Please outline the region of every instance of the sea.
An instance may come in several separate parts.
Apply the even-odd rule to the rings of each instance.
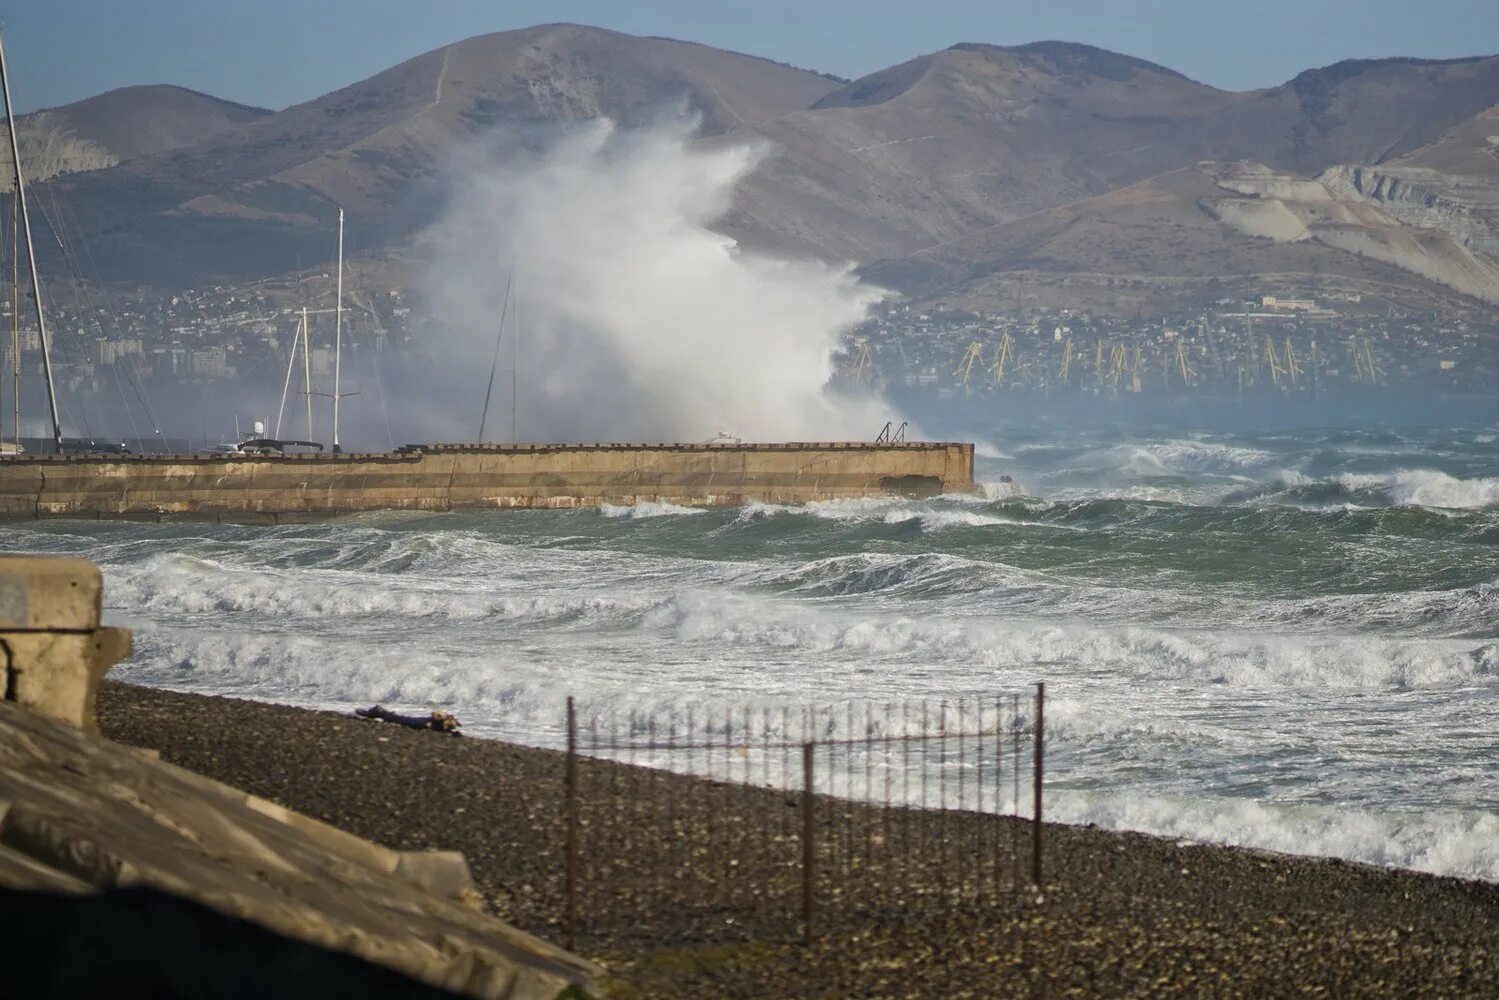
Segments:
[[[588,713],[665,713],[698,704],[774,709],[849,699],[872,706],[926,699],[981,699],[1047,682],[1048,816],[1059,820],[1499,881],[1499,471],[1499,426],[1426,429],[1303,427],[1264,432],[1021,423],[995,428],[980,451],[980,495],[693,509],[658,503],[574,510],[370,514],[305,525],[261,527],[54,520],[4,528],[7,549],[87,556],[105,568],[107,620],[134,628],[137,653],[113,675],[138,684],[346,711],[370,705],[458,714],[469,735],[558,747],[568,694]]]

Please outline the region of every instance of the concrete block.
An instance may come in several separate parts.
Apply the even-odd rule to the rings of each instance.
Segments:
[[[466,860],[461,852],[438,850],[401,852],[394,874],[408,880],[434,894],[450,899],[461,899],[476,890]]]
[[[0,665],[4,672],[3,698],[39,714],[90,730],[95,728],[95,709],[98,687],[108,669],[131,654],[132,638],[128,630],[101,626],[102,576],[97,566],[84,559],[0,555]]]
[[[102,575],[97,566],[86,560],[72,558],[25,556],[0,556],[0,631],[91,631],[99,626],[102,597]]]

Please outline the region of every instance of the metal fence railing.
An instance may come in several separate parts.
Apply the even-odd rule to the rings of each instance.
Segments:
[[[902,919],[918,911],[1012,906],[1016,891],[1043,878],[1044,683],[1032,693],[893,704],[846,703],[798,709],[688,705],[660,712],[579,716],[572,698],[567,705],[564,918],[567,941],[691,940],[812,938],[822,929]]]

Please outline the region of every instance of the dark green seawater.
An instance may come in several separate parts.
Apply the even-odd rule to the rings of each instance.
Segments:
[[[697,511],[667,506],[426,516],[386,514],[280,528],[57,522],[6,528],[8,548],[85,554],[106,566],[111,617],[138,629],[137,657],[118,674],[142,683],[337,708],[373,703],[456,711],[471,732],[555,745],[564,695],[578,693],[588,711],[683,711],[688,704],[748,704],[758,709],[842,699],[972,698],[1046,679],[1055,817],[1499,880],[1499,450],[1499,428],[1384,430],[1333,428],[1255,434],[1006,428],[980,463],[986,496]]]

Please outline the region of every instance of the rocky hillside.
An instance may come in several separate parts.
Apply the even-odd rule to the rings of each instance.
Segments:
[[[1464,121],[1434,141],[1384,163],[1366,163],[1336,166],[1324,172],[1319,179],[1344,196],[1365,199],[1408,225],[1443,231],[1466,249],[1499,261],[1499,105],[1495,105]]]
[[[1401,60],[1347,63],[1302,74],[1282,87],[1244,93],[1217,91],[1157,65],[1082,45],[1046,42],[1009,48],[977,45],[955,46],[853,82],[805,110],[752,128],[784,152],[752,179],[733,228],[739,237],[863,261],[901,255],[1048,208],[1092,196],[1199,161],[1247,159],[1304,172],[1355,159],[1373,162],[1436,137],[1441,130],[1499,99],[1499,57],[1438,63]]]
[[[629,126],[686,110],[696,115],[704,144],[762,140],[773,152],[744,185],[722,228],[746,246],[858,263],[920,295],[936,295],[960,275],[1014,267],[1006,246],[1037,217],[1083,204],[1163,175],[1199,176],[1197,162],[1249,162],[1309,178],[1341,205],[1369,202],[1382,233],[1442,224],[1451,246],[1414,253],[1420,234],[1340,246],[1330,230],[1262,249],[1284,263],[1287,246],[1342,253],[1368,283],[1420,261],[1413,273],[1466,296],[1488,277],[1480,267],[1464,280],[1455,252],[1483,257],[1493,252],[1485,213],[1453,185],[1421,186],[1429,157],[1490,159],[1483,116],[1499,102],[1499,56],[1437,62],[1403,59],[1346,62],[1301,74],[1282,86],[1242,94],[1218,90],[1146,61],[1082,45],[1051,41],[1013,47],[967,44],[922,56],[850,83],[710,47],[571,25],[551,25],[469,39],[423,55],[346,88],[176,150],[126,160],[111,168],[59,179],[53,192],[71,205],[97,256],[116,277],[165,285],[248,279],[326,258],[335,204],[344,206],[364,251],[400,250],[433,221],[445,196],[446,166],[465,143],[534,142],[547,126],[605,116]],[[1156,275],[1181,238],[1163,226],[1136,225],[1117,265]],[[1190,216],[1231,242],[1250,238],[1226,218]],[[1212,254],[1228,275],[1249,271],[1258,254]],[[1040,284],[1049,264],[1034,260],[1030,281]]]
[[[456,148],[508,129],[512,138],[535,126],[608,117],[630,127],[683,109],[699,117],[701,134],[712,135],[808,106],[840,84],[830,77],[686,42],[629,36],[586,26],[553,25],[477,37],[421,55],[361,82],[184,150],[133,160],[106,172],[60,181],[57,192],[76,207],[84,226],[106,244],[95,249],[140,280],[189,283],[205,273],[242,277],[290,269],[294,261],[324,259],[336,206],[344,206],[365,247],[402,241],[432,221]]]
[[[243,124],[271,115],[271,111],[244,106],[176,86],[156,85],[125,87],[70,104],[19,117],[19,135],[22,160],[29,180],[38,181],[61,174],[99,170],[130,159],[188,147]],[[14,183],[7,150],[0,168],[0,190],[10,190]]]
[[[1440,231],[1411,227],[1364,199],[1345,197],[1324,183],[1252,162],[1206,162],[1173,171],[1101,196],[1035,214],[943,246],[870,266],[869,277],[923,299],[957,307],[1011,307],[1023,303],[1148,312],[1181,308],[1230,295],[1257,294],[1268,280],[1283,290],[1378,297],[1418,308],[1445,308],[1473,298],[1499,304],[1499,267]]]

